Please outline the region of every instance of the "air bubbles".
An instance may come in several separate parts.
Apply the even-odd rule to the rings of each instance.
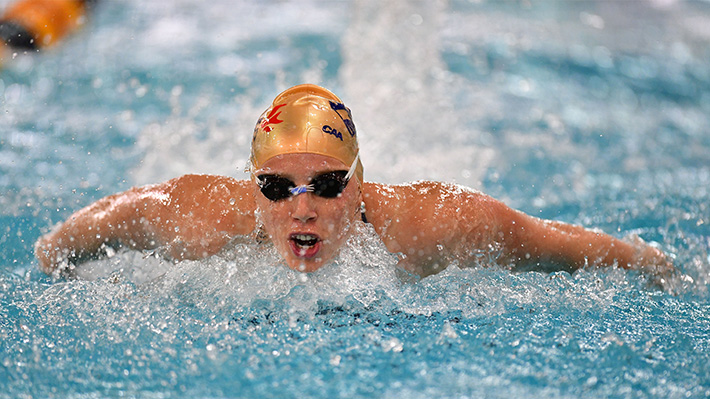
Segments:
[[[581,12],[579,16],[580,21],[584,24],[593,28],[601,30],[605,28],[605,22],[602,17],[598,15],[585,12]]]
[[[217,350],[217,346],[213,344],[209,343],[205,348],[207,353],[207,357],[211,360],[216,360],[217,358],[218,351]]]
[[[137,98],[141,98],[145,96],[147,94],[148,90],[146,86],[140,86],[135,90],[135,94]]]
[[[171,96],[175,97],[179,97],[183,92],[183,86],[181,85],[175,85],[171,90]]]
[[[592,50],[592,58],[597,66],[601,68],[610,69],[614,67],[613,57],[611,51],[607,47],[601,46],[595,46]]]
[[[5,88],[4,93],[5,104],[6,106],[19,103],[23,97],[25,91],[25,87],[19,84],[11,84]]]
[[[381,346],[384,352],[393,352],[397,353],[402,352],[404,348],[404,344],[396,337],[391,337],[393,338],[386,339],[381,342]]]
[[[452,323],[447,322],[443,325],[441,333],[439,337],[441,339],[457,339],[459,336],[456,331],[451,324]]]
[[[409,22],[413,25],[418,26],[422,25],[422,24],[424,21],[423,17],[419,14],[411,14],[409,18]]]

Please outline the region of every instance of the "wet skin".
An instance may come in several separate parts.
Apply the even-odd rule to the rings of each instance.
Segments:
[[[438,272],[454,261],[464,264],[474,263],[476,256],[495,250],[497,263],[532,269],[549,264],[570,271],[589,265],[645,269],[653,274],[666,275],[673,272],[673,265],[661,251],[645,244],[620,240],[600,232],[558,222],[544,220],[525,215],[482,193],[453,184],[423,181],[400,185],[368,183],[361,185],[354,177],[339,198],[322,198],[308,192],[276,203],[265,198],[254,181],[207,175],[187,175],[159,184],[136,188],[104,198],[81,210],[38,240],[35,252],[42,270],[49,273],[85,258],[97,255],[105,244],[117,244],[140,250],[156,248],[167,257],[174,259],[201,259],[219,252],[236,237],[252,237],[262,226],[287,265],[295,270],[314,271],[333,259],[352,232],[354,222],[360,218],[360,204],[364,201],[367,218],[390,251],[402,255],[400,266],[422,277]],[[262,167],[263,173],[280,174],[300,185],[309,183],[313,176],[329,171],[346,170],[347,166],[333,158],[314,154],[288,154],[269,159]]]
[[[340,195],[335,198],[324,198],[311,193],[305,193],[278,201],[271,201],[261,193],[258,186],[254,184],[254,196],[257,208],[257,218],[287,265],[294,270],[309,272],[315,271],[332,259],[351,233],[353,222],[360,217],[359,212],[362,199],[361,190],[357,178],[353,177]],[[349,166],[333,158],[316,154],[284,154],[267,160],[255,174],[275,174],[289,179],[297,185],[308,184],[313,177],[325,172],[347,170]]]

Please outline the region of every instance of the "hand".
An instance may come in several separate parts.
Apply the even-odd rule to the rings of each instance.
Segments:
[[[669,277],[677,270],[669,259],[667,255],[658,249],[644,243],[643,246],[638,253],[636,262],[641,269],[650,273],[658,277]]]
[[[39,238],[35,244],[34,249],[35,255],[38,260],[40,269],[47,274],[52,274],[55,270],[60,269],[63,264],[67,263],[67,255],[60,250],[51,232]]]

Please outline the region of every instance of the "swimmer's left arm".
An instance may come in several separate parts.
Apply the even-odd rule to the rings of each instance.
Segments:
[[[496,203],[493,212],[498,222],[498,234],[505,250],[504,255],[515,264],[527,266],[553,265],[568,270],[575,270],[588,266],[608,267],[613,266],[629,269],[639,269],[657,275],[665,275],[674,271],[673,265],[663,252],[641,241],[633,243],[618,239],[602,232],[560,222],[536,218],[512,209],[501,203]]]
[[[518,269],[575,270],[587,266],[618,266],[624,268],[637,268],[657,274],[667,274],[674,270],[673,265],[662,252],[641,242],[631,243],[603,233],[563,223],[539,219],[513,209],[501,202],[480,192],[452,184],[432,182],[419,182],[400,186],[366,184],[364,194],[368,216],[390,251],[401,254],[403,258],[400,264],[408,270],[423,276],[435,273],[452,262],[459,261],[465,264],[482,259],[486,262],[492,260]]]

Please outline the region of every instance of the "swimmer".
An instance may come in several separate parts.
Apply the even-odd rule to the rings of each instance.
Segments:
[[[35,251],[41,269],[48,274],[66,272],[82,260],[98,256],[107,247],[122,246],[137,250],[158,249],[159,253],[172,260],[201,259],[218,253],[235,239],[271,241],[288,268],[303,272],[312,272],[331,262],[359,222],[370,223],[389,251],[400,255],[399,266],[421,277],[434,274],[453,262],[464,265],[475,263],[477,254],[494,254],[498,264],[517,270],[554,269],[573,271],[588,266],[639,269],[660,277],[673,272],[673,265],[661,251],[642,242],[628,242],[600,232],[559,222],[539,219],[517,211],[480,192],[453,184],[429,181],[398,185],[364,182],[356,131],[350,111],[334,93],[315,85],[306,84],[293,87],[280,94],[258,120],[253,133],[248,181],[213,175],[187,175],[159,184],[136,188],[106,197],[79,211],[36,242]]]
[[[0,16],[0,42],[16,51],[36,51],[54,45],[65,36],[81,27],[85,22],[87,12],[97,0],[19,0],[9,6]]]

